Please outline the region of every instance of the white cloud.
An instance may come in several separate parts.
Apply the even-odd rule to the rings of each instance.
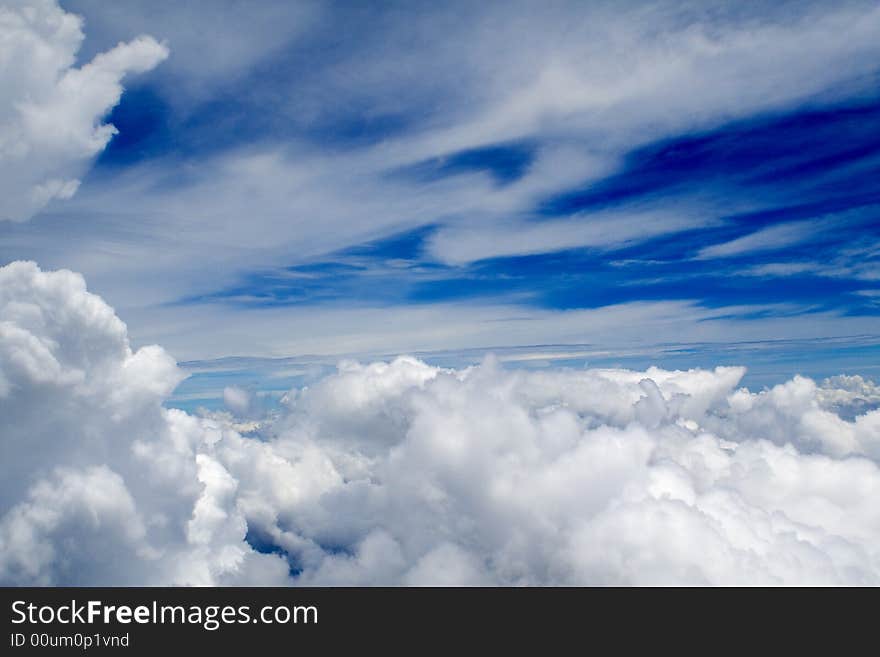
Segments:
[[[7,259],[31,258],[51,267],[69,267],[88,276],[91,284],[127,314],[136,329],[157,305],[241,284],[242,274],[311,260],[353,245],[428,224],[444,227],[432,243],[432,255],[450,262],[467,262],[497,255],[545,251],[569,246],[634,243],[645,237],[707,224],[714,216],[755,209],[761,199],[750,199],[748,208],[729,207],[730,198],[716,203],[703,214],[704,224],[690,208],[677,217],[673,210],[640,224],[643,208],[621,207],[614,224],[600,214],[538,225],[523,220],[543,199],[612,174],[623,164],[622,155],[646,143],[767,111],[780,111],[857,97],[879,54],[880,12],[868,4],[763,7],[732,12],[692,4],[619,7],[579,4],[524,13],[506,5],[475,12],[470,21],[443,7],[385,16],[376,37],[352,42],[339,56],[316,61],[307,38],[302,45],[304,61],[315,67],[307,72],[271,80],[271,94],[259,84],[253,89],[267,104],[258,107],[270,117],[288,119],[299,127],[283,141],[272,130],[243,149],[211,150],[195,168],[171,157],[126,169],[122,174],[90,182],[64,207],[66,216],[86,218],[4,236],[2,252]],[[468,173],[425,184],[386,175],[390,171],[458,150],[520,138],[539,145],[536,160],[521,179],[500,188],[485,173]],[[107,12],[114,15],[100,21],[126,25],[144,15],[143,27],[192,54],[185,56],[189,79],[225,80],[212,62],[203,62],[200,36],[189,42],[176,23],[187,23],[189,8],[163,10],[160,17],[147,17],[144,5]],[[300,137],[331,114],[343,123],[352,117],[402,115],[416,120],[376,141],[331,150]],[[290,24],[290,52],[297,52],[300,21],[272,20],[268,31]],[[253,340],[243,332],[222,346],[228,354],[253,348]],[[309,23],[315,41],[325,37],[321,23]],[[187,322],[185,305],[176,307],[180,321]],[[463,28],[451,32],[437,27],[451,23]],[[274,48],[285,40],[281,35],[269,39]],[[247,17],[263,25],[264,17]]]
[[[762,277],[768,276],[779,277],[794,276],[800,274],[821,272],[821,266],[816,263],[798,262],[784,262],[782,263],[768,263],[752,266],[734,273],[738,274],[736,275]]]
[[[819,262],[772,262],[748,267],[735,273],[746,276],[776,276],[780,277],[806,274],[831,278],[846,278],[867,281],[880,281],[880,268],[877,261],[880,251],[877,244],[869,239],[842,248],[826,260]],[[870,296],[870,289],[857,292],[858,294]],[[718,245],[725,248],[731,243]],[[753,246],[758,242],[751,240]],[[753,236],[745,236],[747,240]],[[796,241],[798,236],[792,236]]]
[[[86,15],[92,49],[109,47],[121,40],[128,40],[142,33],[156,34],[167,43],[173,55],[163,67],[164,76],[157,83],[169,91],[169,100],[176,105],[197,103],[221,86],[247,72],[250,67],[272,55],[278,55],[278,51],[319,19],[322,7],[305,2],[264,1],[256,8],[236,0],[214,0],[208,12],[202,4],[189,2],[158,3],[148,0],[132,0],[110,3],[99,0],[67,0],[65,4],[72,12]]]
[[[103,117],[118,103],[122,92],[121,81],[126,74],[148,71],[168,56],[167,48],[148,36],[140,36],[127,43],[121,43],[79,67],[74,66],[76,54],[84,38],[81,17],[65,12],[54,0],[31,0],[19,2],[4,0],[0,5],[0,160],[0,220],[25,221],[54,199],[69,199],[77,191],[80,177],[91,159],[105,147],[115,132],[114,126],[102,122]]]
[[[829,379],[820,386],[802,376],[757,394],[738,387],[744,368],[678,371],[613,369],[506,371],[492,360],[461,370],[435,368],[411,357],[366,365],[344,361],[335,374],[286,396],[282,411],[263,419],[256,438],[243,437],[224,414],[200,418],[160,406],[181,376],[171,359],[157,346],[131,351],[123,322],[71,272],[42,272],[33,264],[17,263],[0,269],[0,375],[0,414],[0,582],[7,584],[301,583],[306,584],[880,584],[880,511],[874,502],[880,491],[880,397],[873,382],[852,378]],[[244,539],[247,534],[285,556],[256,553]]]
[[[726,242],[705,247],[700,250],[697,257],[701,259],[720,258],[737,256],[748,253],[780,249],[815,238],[820,231],[820,226],[811,221],[801,221],[774,225],[751,233],[742,237]],[[780,273],[797,273],[790,269]]]
[[[456,225],[445,227],[432,235],[428,243],[428,251],[437,259],[449,264],[466,264],[475,260],[497,257],[536,254],[576,248],[606,249],[644,241],[659,235],[670,234],[708,225],[713,221],[699,211],[670,207],[662,209],[652,208],[629,207],[621,210],[586,213],[557,220],[533,222],[510,221],[478,226]]]
[[[160,406],[183,376],[171,358],[159,347],[150,346],[134,351],[129,347],[125,326],[102,300],[87,291],[82,277],[69,271],[43,272],[31,263],[14,263],[0,269],[0,408],[4,418],[0,445],[0,581],[11,583],[217,584],[247,572],[258,579],[287,571],[278,560],[254,554],[243,540],[245,521],[237,512],[221,467],[212,463],[208,446],[223,435],[223,429]]]
[[[825,379],[817,392],[820,405],[824,408],[834,411],[837,415],[854,417],[880,405],[880,386],[858,375],[838,375]]]
[[[524,137],[537,133],[588,136],[592,145],[615,148],[685,130],[697,130],[751,113],[778,109],[797,101],[819,101],[828,88],[863,85],[874,69],[880,13],[871,3],[841,3],[831,8],[820,3],[780,7],[777,12],[763,5],[755,12],[746,7],[739,13],[712,3],[632,3],[622,8],[619,3],[561,6],[543,12],[486,14],[463,31],[456,44],[474,65],[467,76],[451,90],[452,98],[470,94],[484,102],[468,102],[464,112],[453,115],[454,123],[407,140],[407,147],[424,155]],[[386,150],[399,153],[399,145],[391,143]],[[456,57],[440,50],[439,57]]]
[[[548,344],[594,344],[600,351],[660,348],[663,343],[685,344],[715,342],[719,346],[744,341],[778,340],[781,335],[791,340],[878,334],[875,316],[847,316],[837,312],[814,312],[807,306],[788,304],[751,305],[705,308],[691,301],[634,302],[584,309],[561,310],[534,307],[527,298],[513,296],[480,303],[442,302],[390,307],[367,307],[304,305],[252,308],[214,304],[124,310],[134,344],[161,343],[171,354],[188,360],[221,358],[229,353],[229,345],[242,345],[239,350],[260,357],[284,357],[296,354],[365,358],[405,353]],[[202,328],[212,326],[208,334]]]
[[[223,391],[223,397],[224,405],[233,413],[240,417],[247,416],[251,403],[250,394],[245,390],[236,386],[226,386]]]

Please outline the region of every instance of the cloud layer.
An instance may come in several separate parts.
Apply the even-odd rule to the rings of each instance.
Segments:
[[[508,371],[492,360],[462,370],[440,369],[408,357],[365,365],[348,361],[314,386],[288,392],[281,410],[244,423],[231,412],[193,416],[161,406],[182,376],[172,359],[158,346],[130,349],[125,326],[102,300],[86,290],[82,277],[69,271],[45,272],[30,262],[0,268],[0,482],[0,583],[9,584],[880,584],[880,511],[873,502],[880,493],[880,396],[871,381],[845,376],[818,384],[801,376],[758,394],[738,387],[744,368],[679,371],[578,370]],[[248,409],[246,391],[229,390],[230,411]]]
[[[76,55],[84,38],[81,18],[60,8],[55,0],[35,0],[25,3],[3,0],[0,4],[0,169],[0,220],[24,221],[55,199],[68,199],[76,193],[83,173],[92,157],[102,151],[116,131],[113,125],[102,123],[103,117],[118,103],[122,92],[121,82],[125,74],[147,72],[168,56],[168,50],[150,36],[140,36],[97,55],[88,63],[75,67]]]

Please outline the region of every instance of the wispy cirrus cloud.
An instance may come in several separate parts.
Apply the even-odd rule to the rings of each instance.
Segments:
[[[866,311],[853,294],[855,279],[844,274],[826,286],[805,284],[803,269],[775,289],[739,288],[735,268],[775,277],[772,261],[842,260],[841,272],[854,271],[854,259],[844,253],[855,224],[837,225],[820,240],[806,234],[827,214],[862,207],[864,238],[874,230],[877,108],[870,81],[876,66],[880,19],[872,4],[729,7],[725,3],[617,6],[574,3],[524,13],[522,5],[390,8],[372,11],[351,7],[289,9],[275,3],[235,21],[234,2],[209,18],[218,36],[241,29],[229,61],[202,62],[203,40],[180,32],[192,7],[150,12],[144,3],[104,11],[85,1],[70,8],[97,15],[85,57],[137,27],[167,41],[175,54],[129,94],[107,119],[120,129],[75,197],[23,226],[1,226],[0,258],[26,257],[84,272],[98,290],[137,322],[158,313],[172,326],[193,326],[207,304],[227,323],[265,303],[276,303],[278,330],[315,305],[369,305],[376,314],[439,301],[491,306],[514,298],[522,310],[559,311],[629,303],[687,300],[706,307],[793,302],[831,312]],[[307,286],[278,281],[306,265],[351,263],[350,250],[393,242],[401,235],[419,235],[405,254],[363,258],[346,275],[315,274]],[[214,356],[254,349],[243,334],[231,332]],[[714,251],[737,263],[708,269],[693,256]],[[175,93],[184,77],[192,94]],[[632,263],[611,271],[609,261]],[[758,245],[777,243],[776,253]]]
[[[816,223],[807,221],[777,224],[724,243],[707,246],[700,250],[697,256],[700,259],[722,258],[757,252],[778,250],[813,239],[821,239],[821,228]]]

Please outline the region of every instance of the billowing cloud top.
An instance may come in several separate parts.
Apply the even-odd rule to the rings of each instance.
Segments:
[[[182,376],[171,358],[158,346],[130,349],[124,324],[73,272],[43,272],[33,263],[17,262],[0,269],[0,552],[0,584],[880,584],[880,469],[880,414],[877,388],[863,379],[840,378],[821,385],[799,377],[758,394],[737,388],[744,371],[736,367],[686,371],[562,370],[543,372],[506,371],[491,361],[463,370],[439,369],[409,357],[366,365],[348,363],[312,387],[290,391],[280,412],[246,425],[227,413],[196,417],[161,405]],[[247,407],[246,391],[230,389],[231,407]]]
[[[81,66],[75,66],[76,56],[84,37],[81,18],[60,8],[55,0],[30,0],[26,2],[2,0],[0,4],[0,198],[0,220],[25,221],[52,200],[70,198],[78,189],[80,176],[91,158],[103,150],[116,131],[112,125],[103,123],[102,119],[119,101],[122,91],[121,81],[126,74],[148,71],[168,56],[167,48],[149,36],[141,36],[128,43],[122,43]]]

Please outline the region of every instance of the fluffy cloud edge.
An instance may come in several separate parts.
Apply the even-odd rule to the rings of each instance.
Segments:
[[[64,10],[53,0],[30,0],[24,3],[1,3],[0,12],[0,86],[3,100],[0,106],[0,189],[3,197],[0,220],[26,221],[55,199],[64,200],[72,197],[79,187],[81,174],[91,159],[105,148],[116,131],[114,125],[102,122],[110,110],[117,105],[123,92],[122,81],[126,75],[148,72],[169,56],[169,48],[146,34],[97,55],[89,62],[76,68],[75,58],[84,38],[81,18]]]

